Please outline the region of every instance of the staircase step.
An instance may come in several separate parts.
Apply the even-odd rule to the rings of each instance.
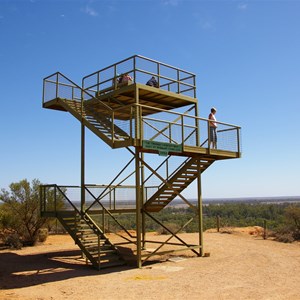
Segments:
[[[109,262],[101,263],[100,268],[100,269],[109,268],[113,267],[122,266],[126,264],[126,262],[122,260],[118,260],[120,261]]]
[[[190,184],[196,179],[199,173],[199,167],[201,172],[207,168],[212,162],[204,160],[202,161],[198,158],[193,158],[191,157],[186,160],[168,179],[167,177],[168,182],[161,185],[157,191],[151,196],[145,204],[144,207],[145,210],[151,212],[157,212],[164,208],[167,205],[180,193]]]
[[[93,241],[89,242],[85,241],[81,241],[82,244],[87,248],[98,247],[99,244],[101,247],[106,245],[105,244],[106,240],[105,242],[100,242],[98,245],[98,241]]]
[[[92,255],[94,259],[98,260],[98,258],[100,258],[100,262],[100,263],[111,262],[118,261],[122,258],[119,255],[111,253],[103,253],[102,256],[100,251],[100,257],[98,255],[98,253],[96,253],[93,255]]]
[[[158,212],[162,210],[165,206],[166,205],[159,205],[161,206],[155,205],[150,205],[152,206],[148,206],[144,209],[148,212]]]
[[[180,179],[189,178],[193,178],[196,177],[192,174],[183,174],[179,177],[177,178]]]
[[[96,250],[92,250],[88,252],[94,257],[99,255],[97,254],[100,253],[100,257],[107,256],[112,254],[117,257],[119,258],[119,256],[117,250],[112,249],[106,250],[99,249],[101,250],[98,253],[98,249],[94,249]]]
[[[98,244],[98,236],[94,234],[95,235],[91,236],[93,235],[85,236],[80,237],[80,240],[85,243],[95,243],[97,242]],[[107,241],[107,239],[101,238],[100,238],[99,242],[102,243],[108,242]]]
[[[87,234],[85,235],[91,234],[95,234],[95,232],[91,229],[90,228],[86,229],[78,228],[77,226],[77,229],[78,233]]]

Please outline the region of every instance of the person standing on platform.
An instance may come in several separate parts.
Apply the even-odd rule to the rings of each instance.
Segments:
[[[208,118],[209,120],[209,126],[210,142],[210,146],[212,149],[216,149],[217,147],[217,121],[215,115],[217,111],[216,108],[212,107],[211,109],[211,113],[210,113]]]

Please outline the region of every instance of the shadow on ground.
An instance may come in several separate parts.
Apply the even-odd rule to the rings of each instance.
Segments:
[[[86,264],[84,260],[82,259],[80,250],[74,250],[70,251],[66,250],[64,251],[52,252],[40,254],[24,255],[19,255],[16,253],[10,252],[0,253],[0,289],[10,289],[26,287],[52,282],[65,280],[71,278],[87,276],[103,275],[114,272],[126,271],[133,268],[131,264],[127,265],[104,269],[99,271]]]

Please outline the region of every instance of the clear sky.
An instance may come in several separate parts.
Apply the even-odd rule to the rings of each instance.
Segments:
[[[300,196],[299,171],[300,167],[299,158],[300,139],[299,135],[300,81],[300,1],[199,1],[185,0],[93,1],[75,0],[71,1],[29,0],[0,0],[0,75],[1,107],[0,188],[7,188],[10,183],[26,178],[30,181],[36,177],[43,183],[80,185],[80,124],[70,114],[42,108],[42,79],[58,70],[80,85],[82,77],[135,54],[139,54],[195,73],[197,77],[197,95],[200,105],[200,117],[207,117],[211,106],[217,107],[217,120],[242,126],[242,158],[217,162],[202,175],[203,197]],[[119,172],[120,166],[127,154],[126,150],[112,150],[92,134],[87,132],[87,183],[107,184]],[[191,189],[189,196],[196,197],[196,189]]]

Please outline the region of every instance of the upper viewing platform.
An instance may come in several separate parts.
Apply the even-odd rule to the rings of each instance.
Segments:
[[[192,73],[139,55],[135,55],[83,77],[81,87],[58,72],[49,76],[44,79],[43,102],[43,107],[46,108],[70,112],[76,118],[113,148],[132,146],[139,147],[140,151],[158,153],[190,156],[194,154],[201,154],[207,156],[213,155],[215,159],[234,158],[240,156],[240,127],[218,121],[218,147],[213,149],[210,147],[209,120],[198,117],[198,102],[196,96],[196,76]]]

